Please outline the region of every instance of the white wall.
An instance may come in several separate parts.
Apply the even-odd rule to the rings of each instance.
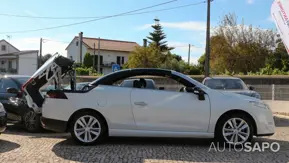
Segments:
[[[108,63],[115,62],[116,64],[117,60],[117,56],[125,57],[124,58],[124,62],[125,64],[128,60],[129,54],[129,52],[112,51],[108,51],[100,50],[100,55],[103,56],[103,63]],[[93,55],[94,53],[92,49],[89,49],[88,52]],[[96,50],[96,52],[96,57],[98,54]]]
[[[36,70],[37,70],[37,56],[38,52],[30,52],[32,53],[20,54],[19,57],[19,61],[18,74],[21,75],[33,75]]]
[[[14,47],[9,45],[6,41],[0,41],[0,54],[4,54],[18,52],[18,50],[14,48]],[[6,47],[6,51],[2,51],[1,47],[3,46],[1,45],[5,45]]]
[[[72,57],[75,62],[78,63],[80,62],[79,51],[79,46],[76,46],[77,39],[74,38],[71,44],[68,46],[67,51],[67,57],[70,58],[71,58],[72,55]],[[84,45],[82,45],[82,62],[84,57],[84,56],[87,50],[86,46]]]

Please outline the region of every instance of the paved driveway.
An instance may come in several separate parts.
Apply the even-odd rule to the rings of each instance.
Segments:
[[[273,136],[264,138],[259,138],[255,139],[255,142],[275,142],[279,143],[281,147],[279,152],[272,152],[268,150],[264,152],[253,152],[249,153],[236,151],[227,149],[223,152],[216,152],[212,150],[208,152],[211,144],[211,140],[195,139],[172,139],[168,138],[164,139],[156,138],[109,138],[104,144],[95,146],[80,146],[75,144],[70,138],[69,134],[60,134],[48,132],[40,134],[31,134],[24,131],[18,126],[13,125],[8,128],[7,132],[6,132],[0,136],[0,162],[27,162],[31,163],[36,162],[69,162],[73,161],[80,162],[102,162],[104,163],[113,162],[117,163],[122,162],[141,162],[145,163],[182,162],[269,162],[289,162],[289,120],[281,118],[276,118],[277,133]]]

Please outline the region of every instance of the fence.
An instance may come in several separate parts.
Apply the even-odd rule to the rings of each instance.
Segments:
[[[252,85],[255,87],[255,91],[259,93],[261,96],[263,100],[274,100],[289,101],[289,85],[277,85],[273,84],[271,85]]]

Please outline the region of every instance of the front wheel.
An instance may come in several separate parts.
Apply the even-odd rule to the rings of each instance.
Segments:
[[[23,118],[24,128],[29,132],[36,133],[34,132],[39,132],[41,128],[40,119],[40,115],[36,113],[32,110],[28,110],[30,111],[25,112],[23,116]]]
[[[83,112],[75,116],[70,126],[70,131],[73,138],[79,143],[85,145],[89,145],[99,143],[105,138],[107,130],[107,128],[104,121],[102,117],[97,114],[88,112]]]
[[[216,129],[216,133],[217,139],[221,141],[229,144],[238,145],[245,144],[243,143],[249,142],[252,140],[254,131],[253,126],[253,122],[246,116],[241,114],[239,115],[235,115],[227,116],[221,119],[221,120],[218,124],[217,128]]]

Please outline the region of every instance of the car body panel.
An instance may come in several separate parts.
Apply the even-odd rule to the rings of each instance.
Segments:
[[[131,108],[130,98],[130,94],[132,90],[132,88],[117,87],[101,85],[86,93],[65,93],[68,99],[69,100],[59,99],[47,98],[43,105],[42,113],[46,118],[62,120],[63,121],[68,121],[72,114],[78,110],[83,109],[90,108],[96,110],[102,114],[106,119],[110,128],[117,129],[135,129],[136,127],[133,116]],[[58,110],[65,110],[65,112],[61,112]],[[57,116],[54,112],[58,112]]]
[[[4,132],[6,130],[7,120],[7,116],[6,112],[0,112],[0,134]]]
[[[42,112],[44,126],[49,126],[49,130],[53,130],[51,123],[52,121],[61,123],[66,125],[74,113],[83,109],[91,109],[100,113],[105,119],[108,125],[109,136],[149,136],[172,137],[214,137],[215,128],[218,120],[225,112],[233,110],[240,110],[251,115],[256,123],[258,135],[275,133],[272,112],[267,108],[260,108],[252,104],[251,101],[263,104],[261,100],[247,96],[237,94],[228,92],[223,92],[211,89],[183,74],[174,71],[158,69],[130,69],[112,73],[98,79],[90,84],[87,91],[63,91],[67,98],[61,99],[47,98],[43,105]],[[125,78],[141,75],[150,75],[168,77],[180,82],[187,87],[199,87],[205,94],[205,100],[201,99],[194,92],[176,92],[161,90],[151,90],[140,88],[133,88],[114,86],[113,83]]]
[[[22,119],[22,115],[28,110],[21,102],[21,105],[16,104],[14,99],[18,99],[22,98],[22,96],[18,94],[9,93],[7,92],[7,88],[14,88],[20,91],[21,89],[22,84],[30,78],[30,76],[20,75],[6,75],[0,78],[1,91],[0,92],[0,101],[3,105],[6,110],[8,120],[11,121],[19,121],[19,123]],[[2,81],[5,80],[5,82],[5,84],[3,85]],[[6,82],[10,82],[8,83],[6,83]]]
[[[143,130],[173,131],[194,132],[206,132],[208,128],[209,123],[209,119],[204,119],[203,117],[210,117],[210,101],[207,95],[204,101],[199,101],[197,95],[191,93],[183,92],[151,90],[147,89],[142,89],[134,88],[131,94],[131,104],[133,108],[133,112],[138,129]]]

